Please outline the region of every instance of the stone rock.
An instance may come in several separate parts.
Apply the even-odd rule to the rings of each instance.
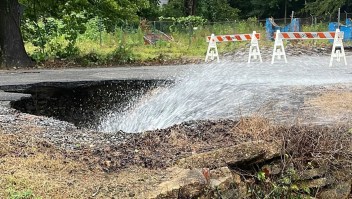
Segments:
[[[210,183],[209,181],[211,188],[213,188],[220,187],[224,185],[228,181],[234,182],[233,181],[234,179],[230,170],[228,167],[223,167],[213,170],[210,171]]]
[[[335,198],[342,199],[348,199],[352,190],[351,191],[352,182],[350,179],[349,181],[343,182],[341,182],[337,185],[333,186],[330,188],[326,189],[319,193],[319,198],[322,199],[331,199]]]
[[[173,178],[167,181],[163,182],[156,187],[155,188],[155,192],[151,193],[148,198],[162,199],[171,198],[182,198],[183,196],[187,198],[196,198],[201,195],[204,190],[207,186],[207,181],[202,173],[200,169],[185,169],[174,167],[169,169],[172,174]]]
[[[225,199],[226,198],[239,198],[238,196],[240,195],[237,188],[237,183],[241,183],[240,182],[236,182],[236,180],[234,180],[239,178],[234,178],[234,175],[237,175],[232,173],[228,167],[223,167],[215,170],[211,170],[211,178],[209,184],[215,198],[218,195]]]
[[[326,169],[324,168],[313,168],[315,169],[311,169],[303,171],[299,173],[299,180],[307,180],[315,178],[324,176],[326,172]]]
[[[167,176],[173,176],[172,178],[160,183],[151,193],[149,193],[147,198],[161,199],[172,198],[218,198],[220,197],[224,199],[237,198],[246,198],[247,190],[246,183],[242,182],[239,175],[231,172],[231,170],[227,167],[222,167],[214,170],[194,169],[186,169],[174,167],[167,170],[171,173]],[[206,178],[204,171],[209,171],[209,179]]]
[[[318,188],[323,187],[332,183],[332,180],[329,179],[324,177],[325,178],[321,178],[310,180],[301,181],[297,183],[299,188]]]
[[[253,142],[249,142],[229,147],[219,149],[208,152],[192,155],[192,156],[181,159],[175,164],[183,168],[217,168],[227,166],[235,166],[241,164],[257,163],[279,156],[281,152],[281,144],[277,143],[270,143],[262,141],[257,141]]]

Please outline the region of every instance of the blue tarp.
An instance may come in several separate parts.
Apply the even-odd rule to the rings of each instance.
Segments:
[[[346,19],[346,25],[340,25],[340,29],[343,33],[344,31],[344,40],[347,41],[351,41],[352,39],[352,24],[351,19]],[[338,23],[336,22],[330,22],[328,28],[329,31],[336,31],[336,30],[338,27]]]
[[[300,20],[299,18],[294,18],[291,22],[291,23],[283,27],[279,26],[274,23],[273,19],[269,18],[267,18],[266,21],[266,26],[267,38],[273,40],[274,40],[273,36],[275,31],[279,30],[282,32],[301,32],[302,30]]]

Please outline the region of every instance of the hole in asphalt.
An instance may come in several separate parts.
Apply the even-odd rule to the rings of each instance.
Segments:
[[[14,92],[31,94],[31,97],[26,97],[16,101],[11,101],[11,106],[19,111],[35,115],[51,117],[72,123],[79,127],[92,128],[96,128],[99,124],[100,119],[105,113],[113,111],[120,112],[127,108],[131,100],[137,99],[153,89],[160,87],[164,87],[172,83],[170,80],[115,80],[113,81],[85,82],[59,82],[41,83],[26,85],[20,85],[1,87],[0,89],[9,92]]]

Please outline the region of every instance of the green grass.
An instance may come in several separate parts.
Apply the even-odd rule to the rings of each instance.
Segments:
[[[273,45],[272,41],[267,41],[265,29],[262,24],[258,24],[250,19],[245,21],[240,21],[235,23],[231,22],[212,24],[202,27],[197,28],[192,34],[186,31],[179,30],[168,34],[173,37],[173,41],[160,41],[153,45],[145,45],[143,40],[144,32],[140,29],[132,31],[124,31],[121,29],[117,29],[112,34],[104,31],[100,35],[99,31],[88,27],[86,33],[78,36],[76,44],[79,50],[79,54],[74,59],[84,61],[88,65],[95,62],[99,64],[111,63],[142,62],[146,62],[156,60],[162,58],[172,59],[187,58],[195,58],[204,59],[208,44],[205,38],[213,33],[217,35],[222,34],[250,33],[254,30],[262,34],[260,45],[270,47]],[[217,45],[220,53],[230,52],[240,48],[245,47],[248,42],[225,42]],[[313,25],[303,26],[303,31],[327,31],[327,24],[321,24]],[[55,54],[55,45],[47,46],[47,55],[45,59],[52,59],[59,58]],[[39,49],[30,43],[26,43],[26,49],[28,53],[34,55]],[[316,44],[329,44],[328,40],[313,41],[306,41],[307,45]],[[59,43],[65,45],[63,37],[53,38],[53,44]]]
[[[8,199],[41,199],[40,197],[36,197],[33,193],[32,190],[28,189],[19,191],[12,188],[11,189],[7,189],[9,196],[8,194]]]

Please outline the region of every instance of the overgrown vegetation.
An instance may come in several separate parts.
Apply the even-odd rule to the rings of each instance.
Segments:
[[[349,180],[351,176],[352,166],[352,156],[351,145],[352,137],[349,129],[343,126],[330,128],[324,127],[293,126],[289,128],[283,128],[281,127],[276,130],[280,134],[283,142],[285,143],[284,152],[280,160],[272,165],[260,167],[255,176],[257,180],[255,183],[249,183],[249,191],[253,194],[253,198],[305,198],[316,197],[321,190],[319,188],[325,186],[326,180],[331,184],[344,182]],[[315,184],[308,182],[313,179],[319,178],[323,180],[315,182]],[[277,173],[273,172],[270,166],[277,165]]]
[[[212,23],[201,17],[182,17],[178,18],[170,17],[161,17],[160,21],[152,23],[145,21],[138,25],[125,23],[121,26],[117,26],[111,30],[111,27],[107,27],[101,18],[97,17],[91,19],[84,23],[79,22],[84,21],[83,16],[78,14],[76,17],[76,22],[71,21],[68,25],[65,21],[52,18],[42,18],[36,24],[32,21],[26,21],[23,25],[23,33],[26,44],[26,48],[30,56],[39,63],[47,61],[60,60],[71,60],[82,66],[101,65],[124,64],[150,62],[155,64],[160,63],[171,62],[182,59],[197,60],[203,59],[208,45],[205,41],[205,37],[211,34],[248,33],[254,30],[263,34],[261,44],[265,46],[271,47],[271,41],[265,41],[265,33],[264,24],[259,22],[255,17],[240,21]],[[174,39],[170,41],[161,39],[157,41],[152,45],[145,45],[144,35],[163,35],[158,31],[161,30]],[[220,53],[229,52],[245,46],[248,42],[229,42],[218,45]],[[304,31],[318,31],[326,29],[327,24],[320,23],[316,25],[303,26]],[[66,31],[69,30],[81,30],[79,31]],[[329,41],[321,41],[326,43]]]

